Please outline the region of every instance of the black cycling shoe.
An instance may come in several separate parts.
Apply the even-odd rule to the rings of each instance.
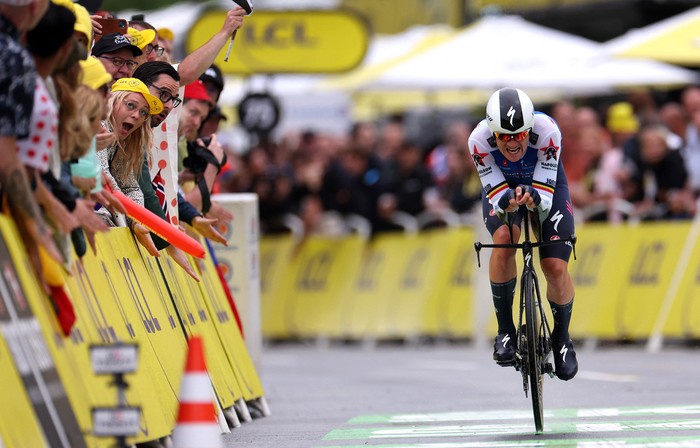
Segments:
[[[570,338],[569,340],[561,342],[557,341],[552,341],[553,345],[553,352],[555,368],[555,373],[558,378],[565,381],[572,379],[577,374],[578,368],[578,364],[574,347]]]
[[[515,359],[515,347],[516,339],[514,335],[506,333],[498,334],[495,339],[493,358],[500,366],[510,366],[514,365]]]

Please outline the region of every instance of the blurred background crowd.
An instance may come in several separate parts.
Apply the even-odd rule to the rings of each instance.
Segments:
[[[346,217],[362,217],[369,223],[372,232],[407,230],[435,225],[466,225],[472,222],[472,211],[481,204],[481,186],[467,147],[467,139],[473,127],[483,116],[476,116],[444,121],[432,142],[420,137],[426,130],[419,125],[410,127],[405,116],[393,115],[374,121],[357,122],[342,136],[311,131],[286,133],[279,140],[262,142],[240,157],[232,152],[229,164],[217,180],[216,189],[220,192],[253,192],[259,196],[261,221],[266,232],[289,231],[297,217],[306,233],[330,233],[348,231]],[[632,220],[689,219],[693,217],[700,190],[700,87],[690,86],[678,92],[674,100],[646,88],[632,92],[617,101],[599,104],[563,101],[537,107],[557,120],[562,133],[562,156],[578,221],[606,221],[616,223]]]

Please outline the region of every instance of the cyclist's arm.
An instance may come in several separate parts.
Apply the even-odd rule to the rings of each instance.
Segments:
[[[470,150],[470,154],[478,172],[482,185],[495,211],[500,214],[505,213],[498,205],[499,200],[507,191],[509,187],[504,176],[490,152],[497,148],[491,148],[487,140],[490,135],[485,121],[483,121],[476,126],[469,139],[468,143]]]
[[[538,209],[545,215],[551,210],[555,185],[556,185],[558,166],[560,162],[562,148],[561,147],[561,133],[555,128],[540,137],[538,143],[538,158],[533,175],[532,187],[537,190],[541,199]]]

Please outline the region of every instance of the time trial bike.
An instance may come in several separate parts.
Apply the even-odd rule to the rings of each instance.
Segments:
[[[533,265],[533,249],[558,244],[571,244],[573,251],[574,259],[576,259],[575,246],[577,236],[547,241],[541,241],[539,220],[537,214],[528,210],[525,206],[521,206],[521,213],[506,213],[505,221],[511,230],[511,244],[483,244],[479,242],[474,243],[477,256],[477,263],[480,268],[480,251],[484,248],[518,249],[522,251],[524,265],[521,276],[520,291],[519,319],[516,335],[516,351],[513,365],[517,371],[521,371],[525,395],[531,397],[536,433],[542,433],[544,428],[543,385],[544,373],[553,378],[554,372],[551,331],[542,303],[537,273]],[[516,216],[523,216],[523,243],[514,243],[512,236],[512,227]],[[530,230],[537,235],[537,241],[530,241]]]

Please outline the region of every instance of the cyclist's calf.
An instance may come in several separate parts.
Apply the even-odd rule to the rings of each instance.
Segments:
[[[547,282],[547,298],[551,301],[557,304],[562,305],[569,303],[573,298],[574,294],[574,289],[572,280],[568,270],[568,263],[562,259],[556,258],[543,258],[540,263]]]

